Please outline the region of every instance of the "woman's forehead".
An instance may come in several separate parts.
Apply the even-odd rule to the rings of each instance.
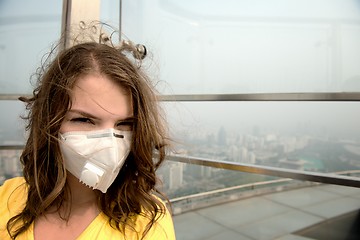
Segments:
[[[110,113],[113,115],[128,117],[133,115],[132,110],[132,105],[131,94],[123,87],[118,85],[107,77],[100,75],[87,75],[77,79],[71,92],[72,109],[90,110],[100,114],[105,112]]]

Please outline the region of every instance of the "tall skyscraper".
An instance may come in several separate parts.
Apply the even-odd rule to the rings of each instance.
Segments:
[[[169,175],[169,188],[173,190],[178,188],[182,186],[183,182],[183,163],[177,162],[171,163],[169,170],[170,174]]]

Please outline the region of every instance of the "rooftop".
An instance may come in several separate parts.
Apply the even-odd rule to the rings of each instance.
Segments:
[[[291,240],[320,239],[321,231],[321,224],[329,223],[339,217],[351,213],[353,217],[360,208],[360,188],[347,187],[332,185],[317,185],[319,186],[309,187],[275,193],[263,195],[217,205],[184,213],[179,215],[174,215],[174,222],[176,234],[178,240],[221,240],[230,239],[245,240],[262,239]],[[352,224],[359,224],[357,218],[357,222],[350,223],[343,229],[329,229],[324,239],[359,239],[359,232],[351,232]],[[311,227],[316,228],[311,231],[304,231]],[[353,238],[348,235],[353,233]]]

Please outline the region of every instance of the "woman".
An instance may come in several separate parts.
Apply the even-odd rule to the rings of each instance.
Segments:
[[[81,43],[59,53],[39,77],[39,81],[32,98],[20,98],[27,103],[29,113],[27,117],[29,134],[21,159],[24,169],[24,177],[11,179],[5,182],[0,189],[0,239],[154,239],[175,239],[174,230],[171,216],[164,203],[153,193],[158,193],[155,187],[156,180],[155,171],[164,160],[167,143],[165,130],[158,108],[156,96],[148,79],[130,59],[129,53],[137,50],[130,45],[124,44],[118,48],[98,43]],[[156,151],[157,159],[153,158]]]

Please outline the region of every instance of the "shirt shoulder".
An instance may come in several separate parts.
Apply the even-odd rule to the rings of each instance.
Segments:
[[[0,187],[0,197],[1,201],[4,197],[11,195],[14,191],[16,189],[22,186],[22,184],[24,188],[26,183],[24,178],[22,177],[16,177],[6,180]]]
[[[5,181],[4,184],[0,186],[0,233],[1,239],[7,239],[3,237],[7,234],[6,225],[9,219],[22,211],[25,206],[27,197],[27,186],[25,181],[23,177],[17,177]]]
[[[5,211],[14,212],[18,213],[18,208],[22,208],[19,210],[22,210],[23,204],[27,203],[26,202],[27,196],[27,185],[24,178],[22,177],[16,177],[5,181],[3,185],[1,186],[0,187],[0,210],[2,214],[4,210]]]
[[[175,234],[173,222],[172,215],[165,203],[164,201],[157,197],[156,197],[160,202],[163,205],[158,207],[162,210],[161,211],[158,215],[156,221],[146,235],[144,239],[149,240],[154,240],[158,239],[165,240],[175,240]],[[143,230],[149,222],[149,219],[145,217],[141,214],[137,220],[136,225],[141,227],[142,229]]]

